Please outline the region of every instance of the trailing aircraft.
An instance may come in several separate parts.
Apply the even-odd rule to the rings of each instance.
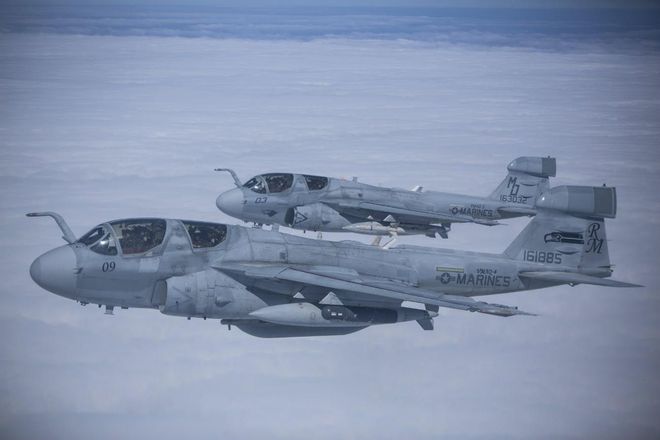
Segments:
[[[535,204],[539,195],[549,188],[549,177],[556,176],[556,160],[550,157],[518,157],[507,166],[508,174],[489,197],[478,197],[424,190],[420,185],[411,190],[373,186],[356,181],[310,175],[286,173],[272,173],[255,176],[242,184],[234,170],[219,167],[216,171],[227,171],[232,175],[236,187],[221,194],[216,201],[217,207],[224,213],[247,222],[270,225],[280,225],[302,230],[338,232],[351,232],[375,235],[395,235],[424,234],[430,237],[440,236],[446,239],[452,223],[464,223],[469,222],[491,226],[498,224],[498,220],[515,217],[536,215]]]
[[[268,230],[196,221],[150,218],[125,219],[102,223],[77,239],[60,214],[52,212],[30,213],[29,217],[50,216],[58,223],[67,244],[48,251],[36,259],[30,267],[30,276],[42,288],[85,305],[91,303],[105,306],[106,314],[112,314],[115,307],[154,308],[164,314],[189,318],[219,319],[230,328],[234,325],[245,332],[260,337],[281,337],[341,335],[359,331],[372,325],[416,321],[425,330],[433,329],[433,319],[441,308],[500,316],[529,315],[515,307],[485,302],[476,297],[562,285],[590,284],[609,287],[633,287],[637,285],[609,279],[613,270],[609,258],[604,219],[616,216],[616,191],[610,187],[561,186],[547,191],[538,198],[536,205],[538,213],[502,254],[492,254],[403,245],[387,248],[348,241],[333,242],[305,238]]]

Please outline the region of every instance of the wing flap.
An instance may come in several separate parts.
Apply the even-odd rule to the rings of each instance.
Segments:
[[[557,282],[569,284],[587,284],[611,287],[644,287],[640,285],[604,278],[597,277],[584,274],[566,272],[544,271],[538,272],[520,272],[519,277],[552,282]]]
[[[497,209],[501,214],[522,215],[532,216],[536,215],[536,210],[531,208],[519,207],[508,206],[506,207],[501,207]]]

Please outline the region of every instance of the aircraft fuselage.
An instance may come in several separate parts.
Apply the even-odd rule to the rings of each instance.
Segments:
[[[167,220],[167,229],[162,244],[146,253],[138,255],[101,255],[80,242],[59,247],[37,258],[31,268],[31,275],[39,285],[59,295],[82,302],[124,307],[162,308],[166,295],[164,282],[204,272],[204,285],[194,286],[210,292],[206,306],[183,310],[181,315],[201,317],[240,318],[266,305],[291,302],[297,288],[270,280],[256,281],[246,279],[238,282],[212,267],[237,262],[257,265],[278,264],[305,266],[333,266],[355,271],[368,276],[383,277],[408,285],[421,287],[447,294],[469,296],[487,295],[548,286],[524,284],[516,275],[519,271],[541,268],[542,264],[518,262],[500,255],[408,246],[395,247],[388,250],[351,241],[334,242],[311,239],[260,229],[228,225],[226,239],[213,248],[194,250],[183,225],[177,220]],[[381,302],[357,295],[353,306],[373,306]]]

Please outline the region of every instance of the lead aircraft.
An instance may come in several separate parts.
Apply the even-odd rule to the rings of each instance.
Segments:
[[[536,215],[535,204],[540,194],[549,188],[549,177],[556,176],[556,160],[550,157],[518,157],[507,166],[508,174],[489,197],[479,197],[430,191],[424,191],[420,185],[411,190],[380,187],[348,180],[319,176],[285,173],[272,173],[255,176],[243,184],[234,171],[226,168],[219,168],[215,171],[227,171],[232,175],[236,187],[221,194],[216,201],[217,207],[226,214],[247,222],[258,224],[281,225],[301,230],[339,232],[351,232],[375,235],[397,235],[424,234],[430,237],[440,236],[446,239],[452,223],[464,223],[469,222],[491,226],[499,224],[498,220],[515,217]]]
[[[563,285],[589,284],[612,287],[637,287],[633,284],[608,279],[613,271],[609,258],[604,218],[614,218],[616,214],[616,191],[608,187],[559,186],[541,195],[536,204],[538,213],[502,254],[491,254],[402,245],[386,249],[350,241],[331,242],[304,238],[267,230],[196,221],[149,218],[116,220],[98,225],[77,239],[61,216],[54,212],[32,213],[27,216],[49,216],[55,219],[67,244],[49,251],[37,258],[30,267],[31,278],[39,285],[50,292],[87,304],[105,305],[106,313],[112,314],[114,307],[154,308],[164,314],[190,318],[221,319],[222,323],[259,337],[286,337],[348,334],[375,325],[416,320],[424,330],[433,330],[433,320],[441,307],[506,317],[529,314],[515,307],[484,302],[473,297]]]

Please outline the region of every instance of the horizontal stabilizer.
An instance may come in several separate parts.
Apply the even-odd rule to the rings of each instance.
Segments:
[[[543,271],[541,272],[520,272],[519,276],[523,278],[569,284],[587,284],[611,287],[643,287],[643,286],[635,284],[623,282],[606,278],[602,278],[578,273],[567,272]]]

